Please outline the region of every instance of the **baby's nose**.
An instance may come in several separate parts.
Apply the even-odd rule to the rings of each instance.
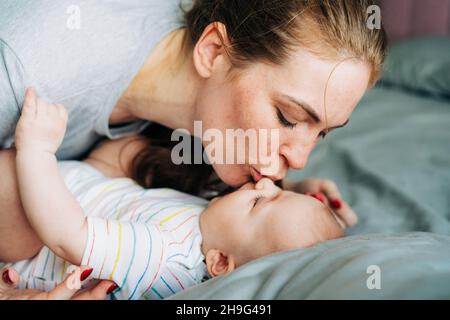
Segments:
[[[256,183],[255,188],[256,189],[260,190],[261,189],[268,188],[274,185],[273,180],[269,179],[271,178],[264,177]]]
[[[277,196],[281,190],[281,189],[274,184],[273,180],[272,180],[268,178],[262,178],[255,186],[255,190],[261,190],[262,194],[263,197],[270,198]]]

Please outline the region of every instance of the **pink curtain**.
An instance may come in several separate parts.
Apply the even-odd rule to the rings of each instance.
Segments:
[[[424,35],[450,35],[450,0],[380,0],[382,12],[382,20],[388,34],[390,41],[394,41],[407,38]]]

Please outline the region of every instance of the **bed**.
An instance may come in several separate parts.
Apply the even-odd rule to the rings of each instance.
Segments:
[[[337,182],[344,196],[360,217],[358,225],[348,230],[348,237],[323,243],[313,248],[279,253],[251,262],[228,275],[213,279],[170,298],[173,299],[450,299],[450,37],[421,37],[415,40],[398,42],[391,49],[383,81],[365,96],[355,111],[347,128],[333,134],[317,147],[311,156],[307,169],[289,174],[292,179],[299,179],[312,176],[331,179]]]

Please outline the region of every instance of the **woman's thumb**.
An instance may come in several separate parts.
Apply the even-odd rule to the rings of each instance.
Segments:
[[[83,275],[83,271],[90,270],[86,267],[77,267],[73,266],[70,276],[69,274],[66,279],[47,294],[47,298],[50,300],[68,300],[74,296],[81,288],[81,284],[85,277]]]

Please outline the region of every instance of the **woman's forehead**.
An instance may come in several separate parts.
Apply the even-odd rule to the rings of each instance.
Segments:
[[[305,89],[324,89],[329,80],[335,82],[335,85],[343,83],[341,81],[343,77],[352,84],[361,82],[362,78],[368,82],[370,77],[370,70],[369,65],[360,60],[347,57],[336,57],[336,59],[324,59],[300,47],[288,60],[285,64],[278,66],[267,65],[261,73],[263,75],[274,84],[281,84],[287,88],[296,91],[300,90],[299,86],[305,87]],[[334,80],[328,78],[332,72]]]
[[[270,79],[267,86],[273,97],[289,97],[294,101],[300,101],[307,105],[312,107],[318,114],[324,116],[324,107],[326,106],[328,115],[340,123],[347,120],[358,102],[367,90],[370,76],[370,70],[369,66],[358,60],[335,61],[325,60],[309,55],[297,57],[298,61],[294,60],[287,65],[271,69],[266,79]]]

